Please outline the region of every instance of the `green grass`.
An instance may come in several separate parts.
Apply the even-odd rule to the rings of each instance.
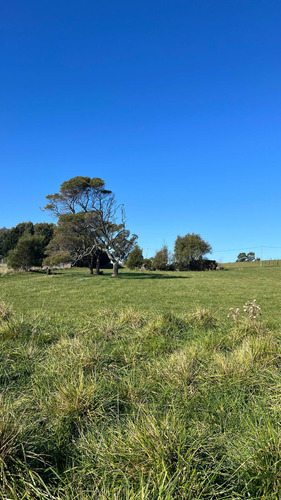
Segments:
[[[281,302],[281,268],[271,268],[247,267],[242,269],[230,269],[225,271],[209,272],[129,272],[125,270],[120,270],[120,277],[116,280],[112,279],[110,270],[104,271],[105,275],[101,276],[90,276],[87,269],[75,269],[55,272],[52,276],[47,276],[43,273],[12,274],[0,277],[0,297],[12,305],[17,312],[27,314],[40,311],[47,312],[49,316],[58,315],[68,317],[81,321],[81,317],[94,315],[100,310],[108,309],[117,311],[124,307],[133,306],[136,310],[146,312],[167,312],[172,311],[180,315],[197,307],[210,307],[223,320],[226,316],[229,308],[235,306],[240,307],[248,300],[256,299],[263,309],[264,319],[275,320],[281,325],[281,310],[279,306]]]
[[[49,276],[39,273],[0,275],[0,331],[1,342],[0,365],[0,497],[4,499],[181,499],[277,499],[281,497],[281,441],[280,437],[281,345],[280,324],[281,268],[246,268],[216,272],[194,273],[135,273],[121,270],[119,279],[111,279],[109,270],[104,276],[89,276],[86,269],[68,270]],[[242,313],[237,325],[227,318],[228,308],[241,306],[254,298],[262,308],[261,320],[251,320]]]
[[[261,268],[270,267],[280,267],[281,265],[281,260],[279,259],[275,259],[273,260],[265,260],[261,261],[241,262],[235,262],[223,264],[221,265],[226,269],[241,269],[258,268],[263,267]]]

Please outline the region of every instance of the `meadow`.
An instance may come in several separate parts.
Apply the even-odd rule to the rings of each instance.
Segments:
[[[281,343],[281,267],[230,266],[225,271],[191,272],[133,272],[121,269],[119,279],[112,279],[110,269],[100,276],[90,276],[85,268],[57,271],[50,276],[40,272],[20,273],[0,273],[0,325],[1,347],[0,379],[1,389],[0,412],[0,494],[3,499],[232,499],[277,499],[281,497],[281,439],[280,435]],[[244,313],[243,304],[255,301],[261,308],[261,316],[249,314],[249,307]],[[229,307],[241,308],[234,318],[228,318]]]

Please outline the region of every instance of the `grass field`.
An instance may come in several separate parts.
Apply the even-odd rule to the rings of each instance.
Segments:
[[[112,309],[117,311],[130,306],[139,311],[145,312],[167,312],[171,311],[177,314],[182,314],[198,307],[209,307],[223,322],[226,317],[230,307],[241,307],[246,301],[256,299],[262,307],[264,319],[281,324],[281,268],[266,268],[252,267],[248,264],[242,268],[211,272],[131,272],[121,269],[119,279],[115,280],[111,278],[111,270],[105,270],[103,276],[90,276],[87,269],[74,269],[62,271],[55,271],[53,275],[48,276],[44,273],[33,273],[9,274],[0,278],[0,292],[2,300],[7,301],[18,312],[26,314],[39,311],[44,312],[51,316],[56,315],[68,317],[81,323],[83,316],[93,316],[100,310]]]
[[[281,499],[281,407],[280,402],[281,368],[281,268],[245,266],[215,272],[163,273],[159,272],[145,273],[121,270],[119,279],[111,279],[109,270],[102,276],[90,276],[85,269],[62,270],[50,276],[39,273],[0,274],[0,328],[1,342],[0,385],[0,494],[2,499],[105,499]],[[243,312],[243,303],[255,300],[261,306],[262,316],[256,319]],[[241,308],[239,320],[234,323],[227,315],[230,307]]]
[[[258,268],[263,267],[261,268],[270,267],[280,267],[281,265],[281,261],[280,259],[276,259],[272,260],[273,259],[269,260],[258,261],[246,262],[235,262],[223,264],[221,265],[226,269],[243,269]]]

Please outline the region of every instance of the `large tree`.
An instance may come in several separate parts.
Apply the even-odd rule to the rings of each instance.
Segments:
[[[175,243],[174,252],[174,257],[176,265],[182,270],[191,268],[193,263],[197,261],[202,261],[204,255],[212,252],[212,248],[210,244],[202,239],[200,234],[189,233],[182,237],[178,236]]]
[[[61,263],[69,263],[73,265],[83,264],[88,266],[92,275],[93,273],[94,265],[96,269],[96,274],[100,274],[100,264],[103,262],[109,263],[107,255],[99,250],[96,245],[95,235],[89,229],[85,212],[79,212],[75,214],[71,213],[61,215],[56,226],[53,239],[50,242],[46,251],[47,256],[43,263],[47,265],[53,265]]]
[[[91,274],[93,274],[94,259],[97,252],[95,245],[95,239],[89,230],[86,218],[86,214],[82,211],[77,213],[69,213],[63,214],[59,217],[57,226],[55,230],[54,237],[50,242],[46,250],[47,257],[44,261],[44,264],[51,265],[59,263],[67,262],[75,265],[84,258],[87,258]],[[99,274],[99,259],[96,259],[97,267],[96,273]]]
[[[105,183],[102,179],[78,176],[62,183],[59,193],[47,196],[48,204],[44,207],[58,218],[58,226],[54,240],[50,245],[49,258],[60,252],[64,257],[68,254],[71,261],[76,262],[87,255],[96,255],[100,252],[105,252],[113,263],[113,276],[117,278],[119,262],[126,257],[135,244],[136,235],[131,236],[125,225],[125,217],[123,206],[117,204],[113,193],[105,188]]]

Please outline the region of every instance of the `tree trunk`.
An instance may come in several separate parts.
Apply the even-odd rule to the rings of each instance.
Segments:
[[[99,275],[100,273],[100,258],[99,254],[97,254],[96,259],[96,275]]]
[[[112,277],[116,277],[117,279],[118,275],[118,262],[113,262],[113,272]]]
[[[90,271],[90,274],[93,275],[93,255],[91,255],[90,258],[90,263],[89,267]]]

